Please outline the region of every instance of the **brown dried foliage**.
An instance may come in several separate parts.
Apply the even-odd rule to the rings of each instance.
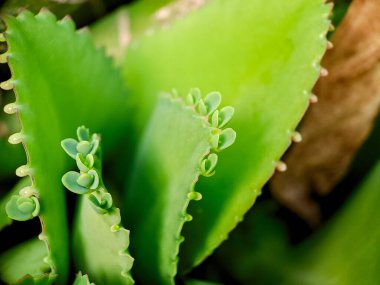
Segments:
[[[370,132],[379,109],[380,97],[380,0],[354,0],[351,5],[343,21],[333,36],[332,41],[334,48],[328,51],[323,59],[322,64],[329,72],[328,77],[321,77],[315,87],[314,92],[319,98],[318,104],[311,106],[302,123],[300,130],[303,137],[303,142],[291,148],[285,158],[289,170],[284,173],[277,173],[272,179],[270,184],[272,193],[276,198],[311,224],[317,224],[320,218],[320,211],[316,202],[312,200],[310,193],[315,192],[320,195],[326,195],[345,174],[355,154]]]

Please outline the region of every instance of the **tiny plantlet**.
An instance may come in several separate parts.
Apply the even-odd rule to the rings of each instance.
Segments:
[[[217,284],[210,281],[251,284],[239,270],[256,261],[247,250],[229,251],[224,242],[252,207],[265,185],[274,173],[286,172],[290,165],[283,156],[292,143],[303,144],[303,133],[296,130],[309,106],[319,100],[312,90],[317,80],[328,80],[331,74],[320,63],[325,51],[334,47],[328,38],[332,5],[322,0],[247,0],[235,1],[215,0],[195,1],[181,0],[147,1],[141,0],[122,5],[112,12],[107,1],[27,1],[23,4],[10,0],[0,7],[0,15],[4,23],[0,41],[1,84],[0,103],[5,112],[0,117],[0,238],[7,234],[0,256],[0,279],[7,284],[73,284],[77,285],[106,284]],[[328,262],[327,248],[336,254],[333,259],[339,263],[341,253],[325,244],[323,233],[308,244],[293,251],[283,243],[275,265],[270,265],[269,252],[262,260],[272,274],[263,274],[263,284],[278,284],[278,279],[288,284],[308,284],[308,274],[317,280],[327,280],[343,273],[332,265],[331,275],[324,262]],[[372,198],[378,166],[362,187]],[[260,244],[273,242],[266,228],[252,239]],[[338,219],[336,228],[346,232],[342,224],[349,220],[352,206]],[[327,231],[326,240],[337,246],[338,233]],[[365,197],[361,196],[352,203],[362,210]],[[238,228],[229,245],[235,249],[235,239],[244,231]],[[267,227],[283,236],[283,232],[269,222]],[[221,268],[230,255],[232,264]],[[215,262],[224,251],[229,253]],[[272,251],[277,253],[280,246],[274,246]],[[356,220],[358,229],[362,229],[361,222]],[[264,246],[258,257],[269,248]],[[13,172],[20,178],[17,184]],[[349,248],[353,243],[343,242]]]

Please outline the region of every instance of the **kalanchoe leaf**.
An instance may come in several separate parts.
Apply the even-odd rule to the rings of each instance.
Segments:
[[[200,99],[197,105],[197,110],[199,113],[199,114],[204,116],[207,115],[207,108],[204,101],[202,100],[204,99]]]
[[[189,93],[186,97],[186,103],[190,105],[194,105],[198,104],[198,103],[201,98],[201,92],[199,88],[192,88]]]
[[[73,171],[69,171],[71,172],[67,172],[62,178],[62,182],[65,187],[72,192],[78,194],[84,194],[89,192],[91,191],[87,188],[79,185],[77,181],[79,177],[81,174],[77,172]]]
[[[219,128],[223,128],[231,119],[234,113],[234,108],[230,106],[225,106],[227,107],[223,107],[218,113],[218,126]]]
[[[78,143],[75,139],[70,138],[62,140],[61,145],[64,150],[68,155],[74,159],[76,158],[76,154],[78,153],[77,149]]]
[[[91,152],[93,148],[92,144],[88,141],[82,141],[80,142],[79,142],[76,148],[77,152],[81,153],[82,154],[85,156]]]
[[[216,110],[213,114],[211,118],[211,123],[212,127],[217,128],[218,128],[220,121],[221,121],[219,113],[219,110]]]
[[[133,263],[133,259],[129,254],[127,249],[129,242],[129,231],[122,227],[121,222],[120,210],[114,206],[112,196],[107,191],[101,183],[101,165],[100,136],[96,134],[91,135],[88,129],[82,126],[77,129],[78,137],[80,141],[78,145],[78,153],[75,159],[80,173],[72,171],[65,174],[62,179],[63,184],[71,191],[78,194],[85,194],[80,197],[80,205],[76,216],[74,228],[74,240],[73,245],[75,254],[79,254],[75,258],[78,265],[92,276],[97,284],[123,284],[128,285],[134,283],[130,275],[130,270]],[[97,251],[102,247],[100,253]],[[102,268],[101,272],[97,268]]]
[[[98,188],[100,180],[98,173],[93,169],[91,170],[87,173],[93,177],[93,182],[90,186],[90,189],[95,190],[97,188]]]
[[[218,159],[218,155],[212,152],[211,140],[217,149],[219,145],[219,136],[226,136],[221,129],[213,127],[206,118],[209,110],[214,111],[215,107],[220,104],[219,94],[209,95],[206,100],[199,99],[198,104],[194,104],[193,94],[200,94],[199,90],[193,89],[192,93],[186,97],[173,98],[166,94],[160,98],[145,130],[134,164],[134,170],[127,189],[125,198],[126,220],[134,236],[134,241],[131,245],[136,261],[134,266],[135,270],[134,274],[139,283],[150,284],[174,284],[174,278],[177,272],[178,255],[181,243],[185,240],[181,233],[185,222],[190,222],[194,217],[186,212],[191,200],[199,201],[202,197],[201,193],[195,192],[194,188],[200,176],[210,177],[215,173],[215,169]],[[151,261],[146,263],[147,258]],[[150,272],[149,276],[145,272]]]
[[[211,153],[207,158],[202,161],[201,166],[201,171],[203,176],[208,177],[214,175],[215,171],[214,171],[217,164],[218,158],[217,154],[213,153]]]
[[[100,141],[100,137],[96,134],[95,133],[92,137],[92,142],[91,140],[92,148],[90,152],[90,154],[93,154],[94,155],[97,151],[99,147]]]
[[[218,132],[213,133],[211,137],[210,138],[210,144],[212,148],[212,149],[216,150],[218,149],[219,141],[219,135],[220,137],[218,130],[216,131]]]
[[[79,141],[89,141],[90,139],[90,134],[89,129],[84,126],[80,126],[82,127],[78,127],[77,132],[77,134]]]
[[[104,214],[108,212],[112,207],[113,205],[112,195],[104,191],[104,189],[99,190],[101,191],[94,192],[89,195],[88,198],[91,202],[91,205],[94,209],[96,211],[100,214]]]
[[[75,278],[73,285],[94,285],[92,282],[91,284],[87,275],[83,275],[80,271],[76,276],[76,280]]]
[[[40,209],[40,204],[38,198],[34,196],[33,196],[29,199],[32,199],[34,201],[35,207],[34,211],[32,212],[32,216],[34,217],[38,216]]]
[[[221,151],[227,148],[233,144],[236,138],[236,133],[233,129],[229,128],[228,128],[224,130],[220,133],[219,140],[217,151]]]
[[[83,187],[88,188],[92,185],[94,181],[94,177],[88,173],[81,173],[77,179],[78,186],[79,185]]]
[[[204,102],[206,106],[207,111],[207,115],[209,115],[213,113],[219,106],[221,102],[221,94],[218,92],[211,92],[205,97]]]
[[[40,206],[39,202],[37,198],[33,196],[29,197],[25,197],[18,195],[13,195],[9,201],[6,206],[6,212],[9,217],[10,218],[14,220],[21,221],[25,221],[33,218],[37,216],[39,212],[40,208]]]
[[[47,254],[47,248],[44,242],[35,237],[35,238],[21,243],[1,253],[0,258],[0,272],[1,284],[35,285],[49,285],[54,283],[57,274],[50,272],[50,266],[44,260]]]
[[[14,105],[6,109],[13,114],[16,106],[21,127],[20,134],[12,137],[12,143],[22,142],[28,159],[27,165],[34,171],[30,174],[33,184],[37,185],[41,203],[40,217],[43,232],[40,236],[45,243],[48,250],[48,257],[45,261],[49,263],[52,274],[58,274],[57,284],[67,284],[68,264],[68,232],[65,199],[62,185],[57,177],[63,174],[67,165],[67,158],[57,142],[84,121],[113,138],[105,146],[106,153],[123,136],[121,131],[128,124],[120,118],[127,108],[124,86],[119,73],[105,54],[94,47],[90,37],[76,32],[73,23],[67,19],[57,22],[54,15],[45,10],[36,15],[26,11],[21,13],[16,17],[4,17],[6,28],[5,37],[7,42],[8,54],[7,59],[11,73],[11,79],[0,86],[7,88],[13,87],[16,98]],[[70,140],[63,143],[68,154],[75,159],[78,141]],[[96,148],[96,142],[92,145],[91,152]],[[83,131],[79,137],[86,138]],[[116,107],[121,112],[114,112]],[[102,89],[101,95],[96,93]]]
[[[324,36],[329,26],[328,16],[330,9],[323,0],[310,1],[306,0],[281,1],[281,7],[278,0],[254,0],[232,1],[215,0],[206,1],[202,9],[193,12],[179,21],[173,21],[165,31],[159,31],[141,36],[130,46],[123,62],[124,73],[129,89],[141,104],[136,108],[135,131],[140,133],[149,117],[156,97],[151,95],[163,90],[167,90],[174,85],[181,93],[189,89],[194,82],[204,90],[213,90],[216,86],[223,95],[223,102],[236,108],[236,117],[232,126],[239,134],[236,146],[228,150],[218,167],[218,172],[213,179],[207,179],[199,184],[199,190],[208,192],[200,203],[191,203],[189,212],[193,213],[196,223],[189,223],[184,227],[185,235],[191,237],[182,245],[181,252],[182,273],[200,262],[216,248],[241,219],[243,215],[252,205],[263,186],[272,175],[275,167],[273,161],[278,160],[289,146],[291,133],[304,114],[310,98],[310,90],[319,75],[319,61],[325,50],[327,42]],[[186,76],[177,68],[186,66]],[[227,34],[229,39],[239,38],[240,45],[235,40],[226,41]],[[217,30],[225,36],[214,36]],[[167,60],[176,55],[176,61]],[[192,53],[187,52],[191,45]],[[272,137],[277,139],[267,140]]]
[[[76,160],[77,166],[81,172],[88,172],[94,165],[94,156],[91,154],[86,155],[88,156],[84,156],[80,153],[78,153],[76,157]]]

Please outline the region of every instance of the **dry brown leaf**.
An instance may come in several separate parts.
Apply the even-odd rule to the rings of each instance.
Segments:
[[[302,143],[293,146],[284,159],[289,169],[284,173],[277,173],[270,182],[272,194],[281,202],[312,224],[318,223],[320,216],[319,206],[311,199],[311,193],[315,192],[321,195],[328,193],[345,174],[356,152],[368,135],[378,112],[380,103],[380,0],[354,0],[351,5],[343,21],[333,36],[332,41],[334,48],[326,53],[321,63],[329,72],[328,77],[321,77],[314,89],[314,93],[318,95],[318,104],[312,105],[305,117],[300,129],[303,139]]]

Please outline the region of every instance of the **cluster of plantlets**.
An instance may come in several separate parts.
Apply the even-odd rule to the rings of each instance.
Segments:
[[[88,29],[76,30],[74,21],[67,17],[58,20],[54,13],[44,9],[37,13],[7,8],[18,16],[4,16],[6,28],[1,40],[6,46],[0,61],[8,64],[12,77],[0,84],[7,98],[14,92],[16,100],[5,105],[4,109],[7,114],[17,114],[18,124],[8,118],[3,120],[8,129],[22,128],[8,138],[11,144],[23,144],[28,162],[16,170],[17,176],[24,177],[11,191],[3,195],[0,204],[0,225],[3,229],[13,221],[40,220],[42,232],[37,239],[26,235],[23,242],[6,251],[0,258],[0,278],[8,284],[91,284],[134,284],[173,284],[177,282],[196,284],[190,272],[213,253],[242,219],[260,194],[263,187],[276,170],[285,171],[287,165],[280,159],[292,142],[301,142],[302,135],[295,130],[309,105],[318,99],[311,91],[319,76],[327,76],[327,70],[319,65],[324,52],[331,45],[326,38],[330,25],[331,6],[322,0],[268,1],[255,0],[229,1],[218,0],[202,1],[137,1],[99,19]],[[285,263],[292,250],[284,249],[277,260],[282,269],[274,272],[265,282],[308,282],[307,277],[300,279]],[[7,177],[15,162],[22,164],[13,147],[0,142],[1,176]],[[299,251],[291,266],[315,262],[317,268],[321,261]],[[16,222],[10,227],[22,232],[22,223]],[[60,6],[51,4],[50,8],[61,16]],[[78,274],[75,280],[70,268],[70,261]],[[239,248],[235,264],[244,250]],[[8,153],[12,154],[13,162],[6,159]],[[265,231],[255,239],[266,238]],[[70,171],[75,160],[77,171]],[[77,139],[71,138],[77,129]],[[71,193],[65,194],[64,185]]]

